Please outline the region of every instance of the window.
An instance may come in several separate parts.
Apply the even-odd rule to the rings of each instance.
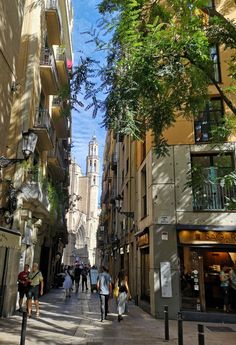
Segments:
[[[199,115],[197,119],[195,121],[195,141],[198,142],[206,142],[210,141],[211,137],[211,130],[214,126],[218,125],[223,117],[224,113],[223,102],[221,98],[217,97],[218,98],[213,98],[208,102],[207,103],[204,109]]]
[[[212,75],[216,82],[220,83],[221,81],[220,65],[219,52],[218,46],[214,45],[210,47],[210,56],[213,63],[213,68]]]
[[[150,270],[150,261],[149,248],[143,248],[140,250],[141,258],[141,299],[150,302],[150,284],[149,280]]]
[[[141,160],[143,161],[146,157],[146,136],[143,141],[141,143]]]
[[[236,188],[232,186],[228,185],[222,185],[221,182],[222,178],[230,173],[234,170],[234,162],[232,153],[228,153],[220,154],[214,153],[216,154],[200,155],[192,155],[192,178],[191,182],[193,193],[193,208],[196,210],[224,210],[229,202],[236,196]]]
[[[141,172],[141,217],[142,219],[146,217],[147,215],[147,181],[146,170],[146,166],[144,166]]]
[[[95,160],[94,162],[94,171],[95,173],[97,169],[97,165]]]
[[[207,177],[213,176],[213,170],[214,172],[214,176],[221,177],[226,176],[224,175],[228,174],[233,171],[234,167],[234,165],[232,153],[226,153],[223,155],[219,154],[215,153],[217,154],[199,155],[192,155],[192,166],[196,166],[200,167],[205,171],[204,176]]]
[[[96,176],[94,176],[93,179],[93,183],[95,186],[96,182]]]
[[[129,184],[127,181],[125,191],[125,210],[127,210],[128,212],[129,208],[129,204],[128,206],[129,202]]]
[[[128,174],[129,170],[129,158],[127,158],[126,163],[126,176]]]

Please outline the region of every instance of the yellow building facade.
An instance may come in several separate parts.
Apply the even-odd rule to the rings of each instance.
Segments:
[[[129,279],[132,295],[137,303],[157,318],[163,318],[163,305],[168,305],[171,318],[176,318],[178,312],[182,311],[184,317],[189,319],[199,317],[203,320],[206,312],[223,310],[223,297],[220,289],[219,274],[222,265],[226,264],[230,269],[235,263],[236,244],[235,239],[236,230],[234,209],[228,209],[228,200],[235,197],[235,188],[221,187],[219,178],[235,170],[235,140],[234,133],[219,145],[213,145],[210,141],[210,136],[213,116],[227,116],[229,112],[216,89],[210,84],[209,89],[210,101],[196,119],[177,118],[176,124],[163,133],[169,144],[169,155],[158,158],[153,150],[151,133],[147,133],[144,142],[136,142],[127,136],[118,143],[108,132],[107,142],[115,140],[114,145],[107,144],[117,155],[117,171],[115,178],[119,185],[115,198],[121,195],[122,207],[110,203],[103,188],[103,208],[110,218],[108,230],[104,227],[100,237],[104,238],[104,232],[111,232],[113,241],[105,240],[108,245],[101,245],[102,258],[106,264],[110,262],[110,269],[115,277],[120,269],[125,269],[129,274]],[[233,53],[221,47],[213,47],[212,55],[215,60],[215,72],[222,88],[233,84],[228,75],[228,62]],[[226,8],[226,1],[215,1],[214,6],[232,20],[236,15],[236,7]],[[197,173],[196,167],[200,167],[203,177],[200,188],[192,182]],[[108,174],[104,170],[104,186],[115,177]],[[112,153],[105,156],[108,162],[112,163]]]
[[[65,210],[68,202],[66,197],[69,180],[68,173],[70,154],[71,118],[67,100],[60,97],[63,90],[67,89],[69,98],[70,75],[73,57],[71,38],[73,22],[73,12],[71,0],[53,0],[37,1],[27,0],[22,2],[14,1],[14,5],[0,0],[1,13],[5,14],[1,18],[1,74],[4,78],[0,80],[1,126],[1,132],[6,134],[0,140],[0,155],[7,159],[12,160],[7,166],[2,166],[1,185],[1,202],[2,216],[0,220],[2,228],[2,234],[7,237],[13,232],[18,234],[18,245],[7,244],[0,247],[0,251],[5,260],[1,261],[1,303],[0,314],[4,316],[9,315],[15,310],[17,289],[16,283],[18,272],[22,270],[25,263],[31,264],[37,261],[44,276],[46,292],[53,284],[54,277],[60,267],[60,261],[64,246],[67,242],[67,228],[65,218]],[[36,145],[30,157],[26,160],[22,152],[22,147],[25,133],[33,133],[37,140]],[[9,193],[11,187],[15,203],[9,212]]]

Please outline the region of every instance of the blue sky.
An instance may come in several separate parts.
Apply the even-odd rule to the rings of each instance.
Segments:
[[[102,161],[105,138],[106,133],[104,128],[101,128],[102,117],[99,113],[95,119],[92,118],[92,111],[84,111],[82,108],[80,113],[74,112],[72,114],[72,139],[73,145],[72,154],[78,164],[81,166],[83,173],[86,173],[86,157],[88,153],[88,143],[91,138],[95,134],[97,138],[99,146],[100,166],[100,176],[102,172]],[[102,53],[95,52],[95,48],[93,44],[85,44],[89,37],[80,33],[90,30],[92,26],[96,27],[96,23],[99,18],[99,14],[97,8],[97,4],[101,1],[93,0],[72,0],[74,11],[73,49],[74,51],[74,65],[78,64],[79,58],[82,55],[89,55],[101,61],[105,58],[100,54]],[[81,96],[81,101],[84,102],[82,94]]]

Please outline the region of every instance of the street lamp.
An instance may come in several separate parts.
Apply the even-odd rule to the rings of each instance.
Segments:
[[[34,153],[38,137],[32,130],[28,130],[28,132],[23,132],[22,135],[23,140],[22,145],[22,152],[24,157],[23,159],[21,158],[9,159],[3,156],[0,157],[0,174],[2,169],[22,161],[27,160],[29,159],[30,155]],[[0,208],[0,214],[4,217],[5,223],[12,226],[13,222],[13,216],[14,212],[17,208],[17,192],[18,192],[14,187],[13,183],[10,181],[8,181],[9,184],[7,192],[7,203],[5,207]]]
[[[134,218],[134,212],[125,212],[120,210],[122,210],[123,202],[123,197],[119,194],[115,199],[115,206],[117,210],[119,213],[124,215],[129,218]]]
[[[1,169],[19,162],[26,160],[28,160],[30,156],[35,150],[36,145],[38,137],[36,133],[35,134],[32,130],[28,130],[28,132],[23,132],[22,135],[23,140],[22,147],[22,151],[24,158],[22,159],[10,159],[3,156],[0,157],[0,169]]]

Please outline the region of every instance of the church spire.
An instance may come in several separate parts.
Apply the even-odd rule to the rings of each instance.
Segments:
[[[92,175],[93,175],[93,181],[95,181],[97,185],[98,181],[97,177],[99,173],[99,166],[98,147],[98,143],[95,135],[93,135],[93,136],[89,143],[87,161],[87,167],[86,172],[87,176]]]

